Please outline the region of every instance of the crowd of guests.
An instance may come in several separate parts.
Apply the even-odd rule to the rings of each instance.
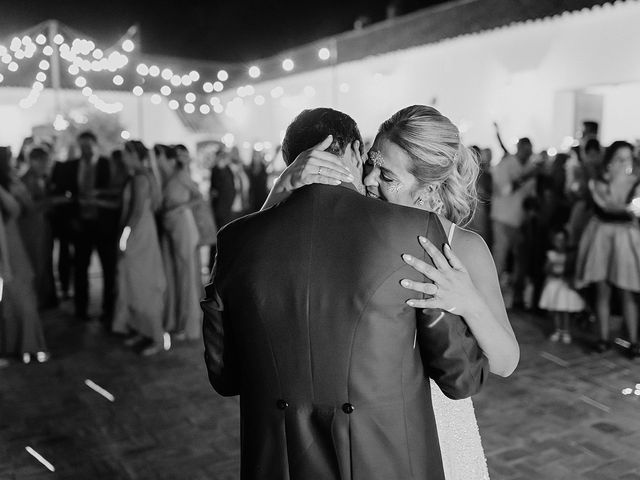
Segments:
[[[640,288],[640,176],[637,147],[625,141],[615,141],[604,149],[598,140],[598,124],[585,121],[581,140],[567,152],[551,156],[544,152],[535,156],[531,139],[520,138],[514,153],[503,144],[497,125],[495,130],[505,156],[495,165],[491,167],[491,150],[476,148],[482,171],[478,179],[479,205],[470,227],[481,235],[491,247],[502,286],[513,308],[549,311],[555,325],[549,339],[555,342],[572,343],[571,322],[576,317],[595,320],[598,340],[592,345],[596,351],[603,352],[612,348],[611,327],[612,313],[621,313],[626,325],[627,352],[630,357],[640,356],[638,340],[638,311]]]
[[[191,177],[191,155],[184,145],[155,145],[150,150],[139,140],[128,141],[108,157],[99,154],[98,138],[89,130],[77,136],[77,158],[53,162],[51,145],[24,144],[16,160],[8,147],[0,147],[0,367],[7,364],[6,358],[17,357],[26,363],[50,359],[40,317],[41,312],[73,298],[76,319],[89,321],[89,270],[93,253],[97,252],[102,272],[102,312],[99,318],[106,330],[123,336],[125,345],[148,357],[170,347],[172,341],[198,338],[201,333],[199,301],[202,287],[201,247],[210,248],[209,270],[213,264],[216,230],[235,219],[260,209],[268,194],[269,177],[263,152],[254,151],[249,165],[245,165],[237,148],[219,148],[212,165],[207,200]],[[469,227],[479,233],[491,247],[502,286],[512,308],[549,311],[554,325],[550,341],[570,343],[573,318],[595,319],[597,336],[594,348],[601,353],[611,348],[611,315],[621,313],[625,320],[630,356],[640,356],[638,341],[638,299],[640,292],[640,180],[637,148],[622,140],[604,148],[599,144],[597,123],[585,122],[581,142],[566,153],[536,154],[528,137],[519,139],[515,152],[510,152],[495,129],[504,156],[498,163],[492,162],[492,150],[474,147],[482,169],[477,181],[479,204]]]
[[[267,175],[263,157],[257,152],[248,168],[243,165],[237,149],[220,148],[211,172],[209,199],[205,199],[191,175],[191,155],[184,145],[154,145],[151,150],[138,140],[127,141],[108,157],[100,155],[98,138],[92,131],[85,131],[77,137],[78,157],[54,162],[51,145],[26,143],[15,160],[9,147],[0,147],[0,347],[0,366],[6,366],[9,358],[20,358],[24,363],[48,361],[50,356],[41,321],[41,313],[73,298],[75,317],[82,322],[89,321],[90,292],[89,273],[93,253],[97,253],[102,273],[102,299],[100,320],[106,331],[122,336],[124,344],[145,357],[169,349],[172,341],[199,338],[201,334],[201,315],[199,304],[202,288],[201,248],[206,247],[214,252],[217,227],[260,208],[267,194]]]

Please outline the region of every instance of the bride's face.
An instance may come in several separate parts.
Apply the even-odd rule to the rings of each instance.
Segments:
[[[419,197],[420,186],[412,173],[410,173],[411,159],[405,151],[383,137],[377,138],[369,151],[364,169],[364,183],[368,196],[381,199],[393,203],[416,208]]]

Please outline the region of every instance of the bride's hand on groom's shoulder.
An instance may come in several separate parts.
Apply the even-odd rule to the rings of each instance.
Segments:
[[[444,246],[444,254],[427,239],[421,236],[419,240],[421,245],[433,261],[434,266],[407,254],[402,256],[402,260],[434,283],[418,282],[407,279],[402,279],[401,284],[404,288],[431,296],[429,299],[413,298],[407,300],[407,304],[415,308],[441,309],[463,317],[474,308],[479,295],[473,283],[470,275],[460,260],[452,251],[448,244]]]
[[[333,137],[330,135],[318,144],[300,153],[296,158],[284,171],[280,176],[277,183],[279,188],[283,191],[291,191],[306,185],[317,183],[329,185],[338,185],[343,182],[352,182],[354,179],[350,172],[342,163],[339,157],[329,152],[325,151],[333,142]]]

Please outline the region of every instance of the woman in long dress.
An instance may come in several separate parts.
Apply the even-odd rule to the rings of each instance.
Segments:
[[[202,198],[197,186],[189,176],[188,167],[179,160],[174,149],[163,145],[155,145],[154,151],[163,183],[163,197],[160,212],[161,234],[161,245],[167,279],[167,300],[164,324],[165,330],[174,334],[176,339],[198,339],[201,334],[201,312],[199,304],[201,286],[197,282],[199,273],[196,254],[199,238],[198,230],[191,207]]]
[[[119,243],[120,255],[117,271],[117,296],[113,326],[115,332],[126,334],[134,334],[124,342],[139,348],[141,355],[147,356],[155,354],[163,349],[164,341],[163,318],[166,288],[166,282],[154,213],[160,204],[160,193],[155,180],[146,168],[144,164],[148,157],[148,150],[140,141],[129,141],[124,144],[123,159],[131,173],[123,193],[122,232]]]
[[[17,178],[11,167],[11,153],[7,147],[1,147],[0,152],[0,207],[4,232],[7,236],[1,239],[6,241],[6,257],[3,263],[3,288],[0,342],[0,355],[19,355],[24,363],[28,363],[34,358],[41,363],[50,359],[39,314],[37,308],[38,303],[34,285],[34,272],[24,246],[17,222],[25,203],[29,201],[29,194]]]
[[[519,359],[519,348],[507,316],[493,259],[486,244],[479,235],[458,226],[469,220],[476,202],[475,183],[478,172],[477,160],[460,141],[459,132],[449,119],[431,107],[418,105],[402,109],[381,125],[368,157],[364,181],[369,196],[390,202],[437,213],[449,238],[443,252],[425,239],[421,243],[434,262],[435,268],[415,258],[406,258],[407,263],[434,282],[430,283],[403,281],[403,287],[429,295],[429,299],[411,299],[407,302],[416,308],[433,308],[447,310],[464,318],[487,358],[491,372],[506,377],[514,371]],[[446,480],[477,480],[490,478],[471,399],[453,400],[446,397],[434,382],[430,381],[433,407],[438,431]],[[346,180],[340,160],[323,151],[331,145],[331,138],[323,143],[303,153],[289,166],[277,181],[265,205],[267,207],[281,200],[293,190],[310,183],[338,184]],[[349,146],[355,155],[360,156],[360,145],[358,141]]]
[[[29,152],[28,157],[29,168],[20,180],[29,193],[31,201],[26,205],[19,221],[20,230],[28,254],[34,269],[36,290],[39,308],[44,309],[56,307],[58,303],[53,270],[53,235],[49,215],[55,202],[68,201],[64,196],[58,199],[51,198],[48,194],[46,177],[49,166],[49,153],[41,147],[35,147]]]

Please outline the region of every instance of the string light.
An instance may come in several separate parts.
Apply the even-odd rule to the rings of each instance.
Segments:
[[[320,49],[319,48],[318,55],[319,59],[324,61],[329,59],[331,54],[329,49],[325,47],[324,47]]]
[[[190,76],[186,74],[181,77],[181,82],[183,86],[189,86],[192,84],[192,80]]]
[[[19,68],[17,63],[15,61],[11,61],[8,66],[9,71],[14,72],[16,72],[18,69]]]
[[[136,67],[136,71],[139,75],[144,76],[148,75],[149,73],[149,69],[147,65],[143,63],[141,63]]]
[[[257,95],[254,99],[254,101],[256,105],[261,106],[265,104],[265,100],[264,96],[260,95]]]
[[[292,59],[288,58],[282,62],[282,68],[286,71],[288,72],[293,70],[294,68],[294,63]]]
[[[191,114],[195,112],[195,106],[191,103],[186,103],[183,108],[186,113]]]
[[[44,45],[46,42],[46,36],[43,34],[39,34],[36,38],[36,43],[40,45]]]
[[[190,92],[185,95],[185,97],[186,101],[191,103],[196,101],[196,95],[192,92]]]
[[[200,78],[200,74],[196,71],[194,70],[189,73],[189,75],[190,79],[194,82],[197,82]]]
[[[171,89],[169,86],[165,85],[161,87],[160,92],[162,95],[167,96],[171,94]]]
[[[144,92],[141,86],[137,85],[139,86],[135,86],[132,90],[132,93],[137,96],[141,96]]]
[[[61,45],[64,41],[64,37],[60,34],[56,34],[53,39],[54,43],[57,45]]]
[[[0,72],[0,83],[2,83],[4,79],[4,77]]]
[[[43,49],[43,54],[47,56],[51,56],[53,53],[53,49],[50,45],[46,45]]]
[[[203,84],[203,88],[204,92],[209,93],[213,92],[213,84],[210,82],[206,82]]]
[[[168,105],[171,110],[177,110],[179,107],[179,103],[174,99],[173,99],[168,102]]]
[[[134,42],[130,39],[126,39],[122,44],[122,49],[126,52],[131,52],[134,50],[135,46]]]
[[[209,106],[205,104],[201,104],[203,105],[200,105],[199,110],[201,114],[205,115],[209,114],[211,110]]]
[[[47,76],[46,75],[44,72],[40,71],[36,76],[36,80],[42,82],[46,81]]]
[[[74,64],[74,65],[69,66],[68,71],[71,75],[76,75],[79,73],[79,69],[77,65]],[[114,82],[115,84],[115,79]]]
[[[75,85],[80,88],[85,87],[87,83],[86,79],[84,77],[80,76],[75,79]]]
[[[156,77],[160,75],[160,70],[158,66],[156,65],[152,65],[148,70],[149,75],[153,77]]]
[[[213,105],[213,109],[215,113],[219,114],[224,112],[224,108],[220,103]]]
[[[261,71],[259,67],[254,65],[250,67],[248,72],[250,77],[253,78],[257,78],[261,75]]]
[[[181,79],[182,78],[178,75],[173,75],[171,78],[170,83],[175,87],[180,86],[182,82]]]
[[[209,103],[213,106],[220,104],[220,99],[218,97],[214,96],[212,96],[209,101]]]
[[[172,70],[168,68],[164,68],[161,73],[161,77],[165,80],[168,81],[172,78],[173,74]]]
[[[43,59],[44,60],[41,60],[39,64],[39,68],[42,70],[48,70],[50,66],[49,62],[47,60]]]
[[[151,97],[150,99],[151,103],[152,103],[156,105],[160,104],[162,100],[160,95],[156,93],[154,93]]]
[[[272,98],[276,99],[277,98],[281,97],[284,93],[284,89],[280,86],[273,88],[270,93]]]
[[[129,131],[125,130],[124,129],[121,133],[121,138],[125,140],[129,140],[131,137],[131,135]]]
[[[213,87],[216,92],[220,92],[224,89],[224,85],[219,81],[215,81],[217,82],[214,82]]]
[[[122,76],[120,75],[115,75],[113,78],[113,83],[118,86],[121,86],[124,82],[124,80]]]
[[[222,82],[226,81],[228,78],[228,73],[224,70],[220,70],[217,74],[217,78]]]

